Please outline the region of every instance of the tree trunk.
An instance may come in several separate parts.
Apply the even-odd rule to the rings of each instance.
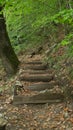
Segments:
[[[72,9],[71,0],[68,0],[66,3],[66,8],[68,9]]]
[[[10,75],[14,74],[17,70],[19,63],[19,61],[10,43],[10,38],[9,40],[8,34],[6,28],[6,26],[3,14],[0,14],[0,56],[2,60],[3,65],[8,75]],[[0,12],[2,10],[1,6],[0,8]]]

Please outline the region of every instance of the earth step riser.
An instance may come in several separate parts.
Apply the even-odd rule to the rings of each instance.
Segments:
[[[45,83],[35,84],[31,86],[28,86],[28,89],[34,91],[42,91],[46,89],[50,89],[54,88],[54,86],[58,85],[54,82],[55,83]]]
[[[47,65],[28,65],[24,67],[24,69],[28,69],[35,70],[46,70],[48,68]]]
[[[63,94],[59,93],[51,93],[48,91],[44,91],[46,92],[43,92],[33,96],[15,96],[13,102],[13,104],[17,105],[28,104],[40,104],[47,103],[51,104],[52,103],[57,103],[65,101],[63,100],[65,99]]]
[[[45,75],[47,76],[40,75],[42,76],[38,75],[27,75],[29,76],[24,76],[20,77],[20,80],[23,81],[36,82],[42,82],[40,81],[44,82],[48,82],[54,79],[53,75]]]

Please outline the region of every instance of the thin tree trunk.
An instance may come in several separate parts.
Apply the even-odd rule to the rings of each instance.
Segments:
[[[66,3],[68,9],[72,9],[71,0],[68,0]]]
[[[2,60],[3,65],[7,73],[7,74],[11,75],[15,73],[17,70],[19,63],[19,61],[10,43],[10,38],[9,40],[8,34],[6,28],[6,26],[3,14],[0,14],[0,56]],[[2,10],[1,6],[0,8],[0,12]]]
[[[62,8],[60,7],[62,7],[61,2],[60,0],[58,2],[59,6],[59,10],[60,12]]]

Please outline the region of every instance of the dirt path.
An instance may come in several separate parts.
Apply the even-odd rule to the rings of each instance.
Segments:
[[[18,73],[16,77],[9,82],[9,81],[4,83],[7,85],[11,85],[9,86],[15,85],[15,94],[13,99],[12,95],[14,94],[11,95],[9,89],[4,91],[0,97],[0,112],[3,117],[8,121],[6,130],[72,130],[73,128],[73,104],[71,100],[70,101],[66,101],[63,92],[62,88],[58,85],[58,83],[55,79],[55,77],[54,70],[49,70],[47,64],[44,64],[41,56],[39,55],[37,55],[35,56],[31,58],[28,56],[26,56],[24,60],[22,56],[23,62],[24,63],[21,63],[19,72]],[[26,60],[26,64],[25,62]],[[44,99],[44,103],[43,101]],[[58,103],[57,101],[58,99]],[[25,103],[26,101],[26,105]]]

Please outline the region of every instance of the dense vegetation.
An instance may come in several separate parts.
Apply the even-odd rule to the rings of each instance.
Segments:
[[[23,2],[19,0],[15,1],[14,0],[8,1],[7,0],[5,1],[1,0],[4,5],[5,5],[4,8],[3,12],[6,19],[7,28],[8,32],[12,45],[17,53],[21,51],[22,49],[24,50],[28,48],[30,49],[31,48],[42,45],[48,43],[48,47],[53,46],[53,44],[55,44],[57,45],[55,50],[61,46],[67,46],[67,51],[65,55],[66,56],[72,56],[73,54],[73,44],[72,46],[73,40],[72,42],[73,36],[73,5],[72,0],[67,1],[61,0],[41,0],[33,1],[35,0],[23,1]]]
[[[20,48],[21,46],[23,49],[23,45],[25,47],[31,44],[34,46],[40,43],[40,44],[45,42],[50,39],[55,40],[55,36],[58,28],[59,23],[60,24],[63,26],[63,30],[65,30],[65,36],[66,36],[64,41],[62,41],[62,44],[68,44],[70,39],[71,37],[72,39],[72,33],[73,29],[72,28],[73,24],[73,20],[72,13],[73,15],[72,5],[73,7],[72,2],[66,2],[63,0],[58,0],[60,1],[54,0],[48,0],[50,1],[44,0],[39,0],[35,1],[31,0],[27,1],[23,1],[23,2],[19,0],[15,1],[11,0],[11,3],[7,2],[7,6],[5,7],[4,11],[6,18],[8,32],[12,43],[15,47],[16,49],[20,50]],[[52,34],[52,38],[51,36]]]
[[[57,5],[56,7],[57,3],[57,0],[51,1],[52,0],[48,1],[44,0],[43,1],[39,0],[34,2],[33,0],[25,1],[23,2],[18,0],[16,1],[9,4],[11,5],[9,5],[4,9],[7,11],[4,11],[5,13],[7,25],[10,38],[13,45],[17,47],[14,48],[21,49],[18,47],[22,47],[22,48],[29,45],[31,46],[30,43],[34,46],[37,44],[41,43],[45,43],[43,42],[45,41],[48,36],[49,38],[50,30],[48,30],[52,27],[49,27],[49,18],[51,17],[51,13],[53,16],[57,11]]]

